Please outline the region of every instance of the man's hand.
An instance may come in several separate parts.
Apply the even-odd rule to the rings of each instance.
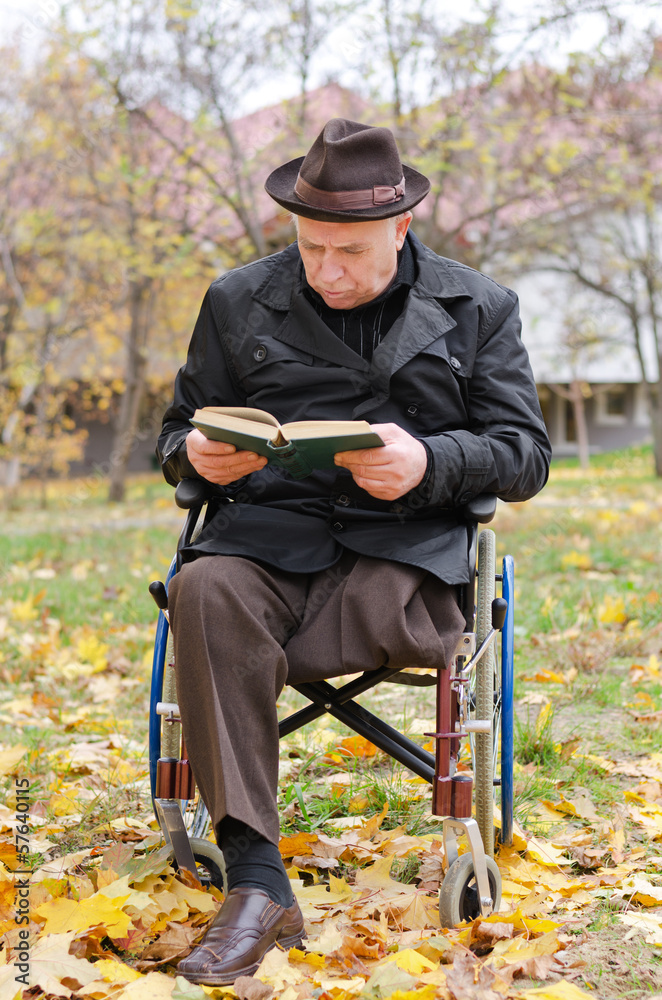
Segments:
[[[260,456],[253,452],[238,450],[233,445],[207,439],[197,427],[187,435],[186,442],[187,455],[197,473],[209,481],[218,485],[227,485],[251,473],[263,468],[267,463],[266,457]]]
[[[419,484],[423,478],[427,467],[427,452],[423,444],[397,425],[391,423],[379,425],[372,425],[372,430],[379,434],[384,442],[384,447],[341,452],[335,455],[334,460],[336,464],[349,469],[356,483],[374,497],[383,500],[393,500],[402,496]]]

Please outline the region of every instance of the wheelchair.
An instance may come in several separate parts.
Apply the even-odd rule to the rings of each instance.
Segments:
[[[462,509],[467,526],[469,565],[476,568],[471,583],[458,588],[458,602],[467,622],[449,669],[444,664],[434,674],[405,671],[384,666],[335,685],[325,681],[293,685],[309,704],[279,721],[281,738],[327,713],[432,785],[432,814],[441,820],[446,872],[438,895],[441,927],[452,927],[499,910],[501,895],[501,877],[494,858],[495,843],[494,810],[496,796],[500,798],[501,844],[511,845],[513,832],[514,652],[514,561],[510,555],[504,556],[500,574],[496,568],[496,536],[490,528],[478,529],[492,520],[497,506],[495,496],[479,496]],[[196,802],[195,783],[187,757],[176,696],[173,646],[167,608],[168,583],[180,566],[180,550],[192,541],[226,500],[211,483],[186,478],[176,487],[175,502],[188,512],[166,580],[152,582],[148,587],[159,609],[154,649],[149,718],[150,785],[156,817],[177,868],[186,868],[201,882],[223,889],[224,867],[220,849],[206,838],[210,818],[199,796]],[[435,753],[431,753],[356,702],[358,696],[383,682],[436,687],[436,732],[425,734],[435,741]],[[457,769],[461,740],[469,739],[473,776]],[[468,849],[461,853],[457,845],[460,837],[466,838]]]

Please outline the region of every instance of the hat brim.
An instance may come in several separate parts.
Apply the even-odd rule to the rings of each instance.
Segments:
[[[294,191],[300,168],[305,158],[301,156],[278,167],[270,174],[265,183],[266,192],[281,206],[296,215],[320,221],[332,222],[351,221],[358,222],[391,218],[411,209],[427,195],[430,189],[430,181],[423,174],[411,167],[403,164],[403,172],[405,180],[405,195],[398,201],[366,209],[337,211],[328,209],[319,209],[301,200]]]

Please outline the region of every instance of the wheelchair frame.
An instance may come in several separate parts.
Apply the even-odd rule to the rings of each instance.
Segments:
[[[449,669],[438,669],[435,676],[406,674],[386,666],[367,672],[337,687],[324,680],[293,685],[310,703],[279,722],[279,736],[286,736],[327,712],[429,783],[433,790],[432,813],[443,819],[442,831],[447,869],[440,891],[440,919],[446,927],[498,909],[501,894],[499,870],[494,862],[493,796],[496,785],[501,787],[501,843],[512,844],[513,784],[514,563],[511,556],[504,556],[501,574],[496,573],[494,533],[489,529],[478,533],[478,525],[488,523],[496,512],[496,498],[482,496],[466,507],[469,542],[469,565],[478,565],[475,580],[462,588],[460,603],[467,624]],[[200,877],[196,862],[208,871],[209,880],[220,886],[224,867],[219,849],[203,837],[209,822],[205,807],[200,802],[188,829],[186,823],[186,807],[195,794],[193,777],[187,761],[175,691],[174,660],[167,608],[167,586],[179,567],[181,549],[193,539],[203,514],[203,526],[211,519],[219,504],[227,503],[210,484],[197,480],[183,480],[176,489],[175,502],[188,513],[165,583],[155,582],[148,587],[160,609],[156,630],[150,698],[149,735],[150,781],[156,816],[177,865]],[[354,698],[382,682],[436,685],[436,723],[434,755],[358,704]],[[473,779],[455,772],[461,738],[471,739],[476,785],[476,819],[472,819]],[[500,631],[502,639],[499,669],[495,669],[493,644]],[[469,853],[460,855],[456,839],[463,834],[468,839]],[[500,758],[500,776],[494,777],[494,764]],[[494,598],[495,584],[501,584],[501,597]]]

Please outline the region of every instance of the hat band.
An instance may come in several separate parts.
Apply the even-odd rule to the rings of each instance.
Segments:
[[[368,209],[377,206],[392,204],[400,200],[405,195],[405,180],[404,175],[398,184],[394,186],[379,185],[369,189],[350,191],[327,191],[317,188],[310,184],[299,173],[294,189],[295,194],[304,202],[314,208],[345,211]]]

